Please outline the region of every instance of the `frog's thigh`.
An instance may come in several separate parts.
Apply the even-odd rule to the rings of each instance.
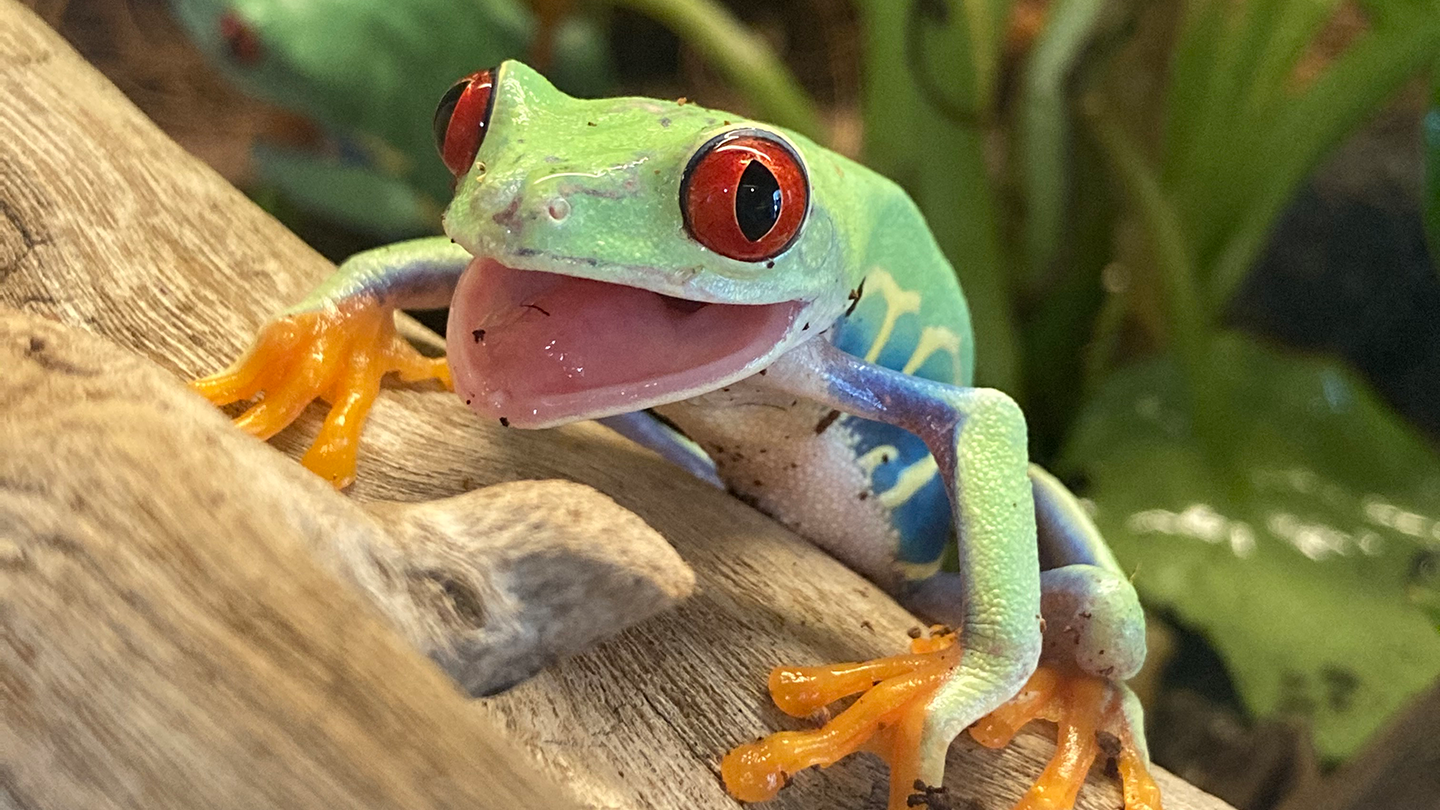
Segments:
[[[1031,463],[1028,469],[1035,504],[1036,522],[1041,568],[1056,568],[1067,565],[1081,563],[1100,567],[1119,573],[1121,569],[1084,506],[1058,479],[1038,465]]]
[[[1144,617],[1138,597],[1085,508],[1061,482],[1036,464],[1028,468],[1036,505],[1037,537],[1042,568],[1042,612],[1046,625],[1043,661],[1076,664],[1085,673],[1113,680],[1126,680],[1138,671],[1146,654]]]

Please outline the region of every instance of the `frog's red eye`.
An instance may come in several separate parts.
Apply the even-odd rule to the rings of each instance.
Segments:
[[[447,91],[438,104],[433,121],[433,128],[437,146],[443,161],[454,176],[459,176],[468,170],[473,162],[485,135],[493,102],[494,70],[482,70],[460,80]]]
[[[759,261],[772,258],[787,248],[798,234],[808,207],[808,181],[802,163],[789,146],[763,133],[738,131],[719,136],[702,147],[691,160],[681,187],[681,207],[687,229],[699,243],[724,256],[743,261]]]
[[[261,40],[252,27],[235,12],[231,11],[223,14],[219,21],[219,34],[229,52],[232,59],[244,66],[250,66],[259,62],[263,54]]]

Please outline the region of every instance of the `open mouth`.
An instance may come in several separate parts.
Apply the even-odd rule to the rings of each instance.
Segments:
[[[680,399],[743,376],[782,341],[802,308],[801,302],[754,305],[708,303],[676,298],[643,289],[537,271],[511,269],[491,259],[476,259],[467,267],[455,290],[447,330],[448,357],[456,390],[477,413],[519,427],[542,427],[573,420],[626,412]]]

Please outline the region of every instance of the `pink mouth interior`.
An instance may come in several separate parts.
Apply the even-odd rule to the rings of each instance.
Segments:
[[[538,427],[578,418],[623,412],[653,405],[730,377],[769,353],[786,334],[801,306],[798,302],[763,305],[710,304],[679,299],[636,288],[542,272],[511,269],[489,259],[475,259],[464,272],[455,292],[448,322],[447,349],[456,390],[477,413],[521,427]]]

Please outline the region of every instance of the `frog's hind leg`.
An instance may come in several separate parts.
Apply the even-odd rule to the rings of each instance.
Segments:
[[[987,747],[1004,748],[1025,723],[1039,719],[1057,723],[1057,750],[1049,766],[1017,806],[1017,810],[1054,810],[1071,807],[1096,756],[1115,757],[1121,774],[1127,810],[1154,810],[1160,807],[1158,789],[1150,777],[1141,706],[1124,681],[1138,671],[1145,654],[1143,614],[1129,582],[1115,571],[1079,562],[1041,573],[1041,610],[1045,625],[1043,650],[1039,667],[1016,696],[969,728],[973,738]],[[944,573],[926,580],[912,591],[905,603],[922,616],[944,619],[959,597],[957,579]]]
[[[258,397],[262,398],[235,420],[238,426],[259,438],[269,438],[297,419],[311,401],[322,398],[332,406],[303,464],[340,488],[353,481],[360,433],[384,375],[393,372],[406,382],[434,379],[450,388],[449,370],[445,358],[424,357],[395,331],[394,311],[400,307],[425,308],[444,306],[470,256],[442,236],[406,242],[361,253],[343,263],[336,273],[302,302],[263,326],[246,354],[224,371],[191,382],[192,388],[218,406]]]
[[[1004,747],[1029,720],[1044,719],[1057,723],[1057,751],[1045,771],[1020,802],[1016,810],[1070,808],[1095,758],[1102,753],[1118,761],[1126,810],[1159,810],[1159,790],[1151,778],[1140,703],[1124,682],[1138,671],[1145,657],[1144,617],[1138,599],[1087,514],[1069,491],[1045,471],[1032,465],[1030,475],[1034,487],[1042,561],[1057,566],[1041,573],[1042,612],[1045,622],[1045,643],[1040,666],[1020,694],[971,728],[972,737],[988,747]]]
[[[955,735],[978,721],[976,736],[984,742],[1003,745],[1031,718],[1053,718],[1062,734],[1056,757],[1020,805],[1028,810],[1070,808],[1094,759],[1110,740],[1117,740],[1128,810],[1158,810],[1158,796],[1146,773],[1138,705],[1122,683],[1143,661],[1143,616],[1134,593],[1077,501],[1049,475],[1026,464],[1024,422],[1014,404],[998,392],[950,387],[879,368],[817,339],[792,351],[770,368],[766,383],[857,416],[901,426],[924,440],[949,486],[958,538],[959,573],[936,579],[930,595],[947,604],[961,631],[929,649],[913,649],[912,655],[829,668],[781,669],[772,674],[771,691],[784,711],[801,714],[847,694],[865,694],[821,730],[782,733],[733,751],[721,766],[728,787],[741,799],[767,798],[798,768],[827,764],[865,746],[882,754],[891,767],[890,809],[898,810],[931,800],[942,778],[946,751]],[[1041,545],[1054,569],[1040,574]]]
[[[646,411],[638,411],[598,419],[597,421],[628,439],[652,450],[667,460],[681,467],[695,477],[712,485],[723,488],[724,484],[718,476],[714,462],[696,443],[658,417]]]

